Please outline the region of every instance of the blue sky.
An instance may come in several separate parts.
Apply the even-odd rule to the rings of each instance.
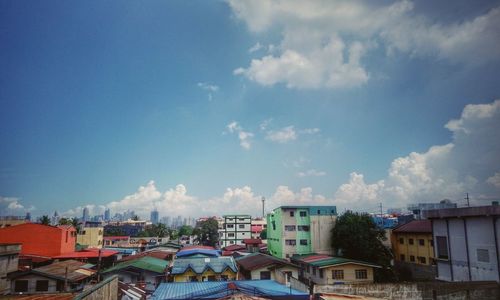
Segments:
[[[464,193],[469,191],[478,205],[500,197],[500,172],[498,134],[500,84],[497,71],[500,64],[499,1],[394,1],[307,1],[109,1],[73,2],[1,1],[0,6],[0,139],[0,204],[1,214],[21,214],[30,209],[35,216],[56,211],[69,215],[79,215],[83,206],[90,205],[95,214],[107,206],[116,211],[132,208],[144,216],[155,206],[164,214],[195,216],[235,211],[257,214],[261,196],[268,198],[269,206],[293,203],[319,203],[370,211],[381,202],[387,207],[403,207],[414,201],[436,202],[444,198],[461,201]],[[445,126],[451,120],[458,120],[459,126]]]

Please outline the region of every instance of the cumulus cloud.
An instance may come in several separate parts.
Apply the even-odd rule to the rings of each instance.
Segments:
[[[486,182],[498,188],[500,188],[500,173],[496,172],[493,176],[489,177]]]
[[[254,135],[253,133],[246,131],[244,131],[242,127],[235,121],[234,121],[230,123],[225,127],[228,129],[229,133],[233,133],[237,134],[240,141],[240,145],[243,149],[248,150],[251,148],[251,141]]]
[[[27,212],[27,211],[31,211],[34,210],[34,206],[26,207],[22,204],[21,203],[19,198],[15,197],[6,197],[0,196],[0,215],[21,215]]]
[[[459,119],[449,121],[445,126],[452,132],[452,142],[444,145],[436,145],[431,147],[423,153],[413,152],[406,156],[397,158],[392,162],[386,178],[373,183],[366,183],[363,174],[356,172],[351,173],[349,181],[339,187],[334,196],[335,202],[340,206],[362,208],[375,206],[380,202],[384,203],[386,207],[405,207],[408,203],[419,202],[436,202],[445,198],[461,200],[466,192],[472,195],[474,204],[489,204],[480,199],[491,199],[498,198],[498,187],[495,183],[499,177],[500,163],[499,157],[500,147],[500,99],[488,104],[470,104],[465,107]]]
[[[252,53],[260,50],[264,48],[263,44],[262,46],[258,41],[256,44],[251,47],[248,51],[250,53]]]
[[[198,81],[197,86],[203,90],[208,91],[208,98],[210,102],[213,98],[213,93],[217,92],[219,90],[219,86],[204,82],[199,82]]]
[[[282,32],[279,46],[273,46],[273,54],[250,60],[250,66],[237,68],[233,74],[242,75],[267,87],[281,82],[290,88],[346,88],[364,85],[371,77],[362,60],[368,52],[380,46],[385,47],[388,55],[398,52],[412,56],[427,57],[446,60],[451,63],[470,64],[482,63],[500,59],[500,54],[496,49],[500,49],[500,8],[495,8],[471,19],[453,23],[439,23],[424,16],[416,14],[413,2],[404,0],[385,5],[377,5],[369,1],[309,1],[227,0],[236,17],[244,22],[252,32],[261,33],[277,29]]]
[[[316,177],[325,176],[326,174],[326,172],[324,171],[320,171],[313,169],[311,169],[306,171],[300,172],[299,172],[296,174],[297,176],[302,178],[305,177]]]
[[[297,139],[297,134],[294,128],[294,126],[288,126],[278,130],[271,130],[267,132],[267,134],[266,139],[267,139],[274,142],[282,143],[286,143]]]

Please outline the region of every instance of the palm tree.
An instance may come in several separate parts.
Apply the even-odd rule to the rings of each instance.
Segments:
[[[69,220],[70,221],[70,225],[72,225],[77,231],[78,234],[80,230],[79,223],[80,225],[78,218],[75,217]]]
[[[40,219],[40,223],[44,225],[50,225],[51,221],[49,217],[47,215],[43,215]]]
[[[159,223],[154,225],[153,226],[153,232],[154,232],[156,236],[161,237],[166,237],[164,236],[168,233],[167,228],[164,223]]]

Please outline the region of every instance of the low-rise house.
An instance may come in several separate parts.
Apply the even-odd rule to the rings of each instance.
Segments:
[[[423,212],[423,216],[431,220],[434,244],[435,258],[437,266],[437,279],[445,281],[500,281],[500,205],[469,207],[428,210]]]
[[[89,282],[95,271],[91,269],[92,266],[85,263],[74,260],[68,260],[53,263],[49,265],[24,271],[17,271],[9,274],[8,276],[11,281],[11,293],[35,294],[40,293],[67,292],[73,292],[81,290],[87,282]]]
[[[115,275],[118,275],[120,281],[124,283],[141,283],[145,284],[146,290],[153,291],[159,283],[165,280],[167,268],[170,262],[168,261],[151,257],[145,256],[143,257],[118,263],[114,266],[103,271],[102,273],[105,278]]]
[[[7,277],[7,274],[18,270],[18,264],[19,254],[21,250],[21,244],[0,244],[0,295],[7,294],[10,290],[10,282]]]
[[[171,272],[172,280],[176,282],[211,281],[219,281],[236,280],[238,269],[233,257],[229,256],[217,256],[213,257],[199,256],[192,256],[188,257],[175,259],[173,263]]]
[[[277,280],[276,272],[280,272],[290,277],[298,278],[298,273],[299,267],[285,260],[274,257],[273,256],[261,253],[254,253],[247,255],[236,259],[236,260],[242,279],[253,280]]]
[[[83,245],[94,248],[102,248],[104,243],[103,234],[103,227],[83,227],[77,234],[77,243],[81,245]]]
[[[413,279],[434,279],[435,275],[434,256],[432,233],[432,225],[430,220],[415,220],[397,227],[392,231],[391,240],[395,264],[396,268],[402,269],[406,269],[410,272]]]
[[[104,243],[104,247],[131,247],[130,242],[130,236],[105,236],[103,237]]]
[[[302,267],[299,274],[299,279],[307,283],[312,283],[320,285],[342,284],[365,283],[373,283],[374,279],[374,268],[381,268],[381,266],[367,262],[338,257],[334,257],[320,254],[310,254],[308,255],[299,255],[292,257],[292,262]]]

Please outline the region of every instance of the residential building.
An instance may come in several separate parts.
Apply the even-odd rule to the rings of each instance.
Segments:
[[[76,243],[76,230],[71,226],[53,226],[34,223],[25,223],[19,225],[3,228],[0,229],[0,243],[18,243],[22,244],[21,255],[30,255],[51,257],[74,252]]]
[[[432,222],[435,258],[437,266],[437,279],[445,281],[495,281],[500,282],[500,211],[500,206],[495,205],[491,206],[469,207],[430,210],[423,215]]]
[[[200,282],[205,281],[221,281],[236,280],[238,269],[233,257],[229,256],[215,256],[210,257],[204,256],[192,256],[179,258],[174,260],[171,272],[172,278],[174,282],[189,282],[196,281]]]
[[[111,247],[130,247],[130,236],[104,236],[103,239],[104,243],[104,247],[108,248]]]
[[[0,228],[3,228],[17,225],[22,224],[29,222],[29,221],[26,217],[20,216],[0,216]]]
[[[220,246],[224,247],[235,244],[243,244],[243,239],[250,238],[251,236],[251,215],[223,215],[223,221],[224,219],[223,228],[219,230],[220,242]]]
[[[282,206],[275,209],[267,215],[267,242],[269,254],[281,258],[289,258],[293,255],[298,254],[307,254],[311,253],[332,254],[333,250],[331,246],[331,231],[335,224],[337,214],[335,206]]]
[[[309,254],[307,255],[297,255],[292,257],[291,261],[300,266],[301,268],[299,272],[299,280],[309,284],[311,282],[318,285],[344,284],[373,283],[374,277],[374,268],[382,268],[378,265],[367,262],[338,257],[334,257],[326,255]]]
[[[24,271],[17,271],[9,274],[8,276],[11,281],[11,293],[35,294],[61,292],[73,292],[82,290],[84,285],[89,282],[95,271],[91,269],[88,264],[74,260],[66,260],[53,263],[45,266]]]
[[[240,280],[242,281],[222,282],[201,282],[163,283],[157,288],[152,296],[152,299],[242,299],[277,299],[300,300],[309,300],[309,293],[303,292],[272,280]],[[259,298],[254,298],[255,295],[259,295]]]
[[[158,224],[159,222],[159,213],[156,209],[152,211],[151,210],[150,216],[150,220],[152,224]]]
[[[155,290],[159,283],[165,281],[167,268],[169,264],[169,261],[149,256],[144,256],[142,257],[125,261],[119,263],[114,266],[103,271],[104,278],[107,278],[116,274],[119,278],[119,281],[126,283],[142,283],[146,285],[146,290],[151,291]]]
[[[267,224],[266,219],[258,218],[254,218],[251,222],[251,238],[252,238],[256,239],[261,238],[261,232],[267,228]]]
[[[77,234],[77,243],[81,245],[83,245],[94,248],[102,248],[103,244],[104,237],[103,236],[103,227],[83,227]]]
[[[413,213],[415,219],[419,219],[426,218],[422,215],[424,215],[424,211],[431,210],[440,209],[457,208],[457,204],[456,203],[452,203],[449,199],[445,199],[443,200],[442,200],[438,203],[424,203],[412,204],[408,205],[408,210]]]
[[[21,244],[0,244],[0,295],[4,295],[10,292],[10,282],[7,277],[7,274],[18,270],[18,264],[19,254],[21,250]]]
[[[286,260],[281,259],[262,253],[253,253],[248,255],[237,258],[236,261],[241,275],[240,279],[255,280],[276,280],[278,276],[276,273],[280,272],[290,277],[298,278],[298,266],[293,264]]]
[[[434,257],[434,253],[432,233],[432,225],[430,220],[414,220],[396,228],[392,231],[391,240],[395,264],[396,268],[405,268],[410,271],[413,279],[434,279],[435,275]]]

